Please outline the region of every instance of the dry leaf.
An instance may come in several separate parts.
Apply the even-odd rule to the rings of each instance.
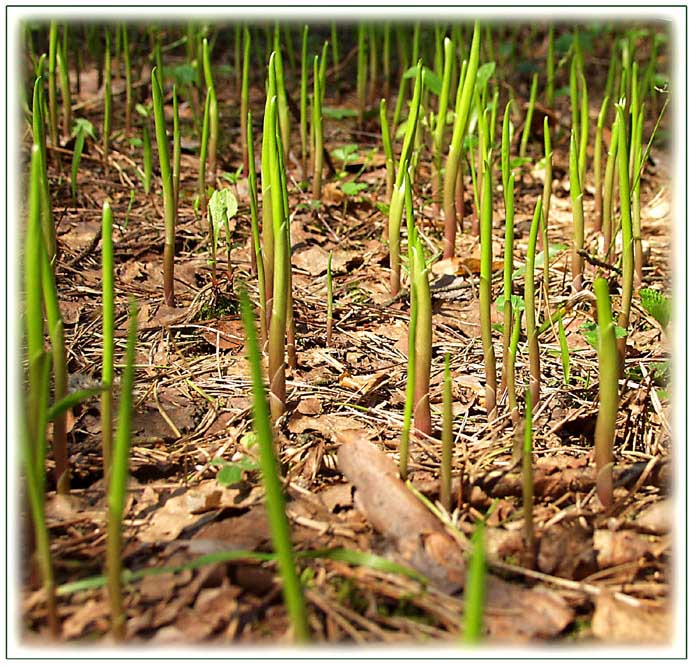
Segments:
[[[636,561],[649,552],[650,548],[646,538],[631,530],[619,530],[614,532],[602,529],[594,531],[594,547],[597,552],[597,562],[601,569]]]
[[[635,607],[615,599],[611,594],[604,592],[596,599],[595,610],[592,620],[592,631],[596,637],[608,642],[628,644],[635,643],[667,643],[671,637],[671,613],[666,609],[646,607]]]
[[[243,326],[239,318],[232,319],[221,319],[207,323],[202,331],[202,336],[207,342],[215,347],[218,345],[219,349],[224,350],[231,350],[238,351],[244,346],[245,338],[243,330]]]
[[[672,501],[668,499],[653,504],[648,507],[638,515],[635,522],[636,528],[659,535],[667,533],[671,530],[673,511]]]

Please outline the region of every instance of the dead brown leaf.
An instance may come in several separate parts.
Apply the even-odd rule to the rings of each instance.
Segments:
[[[670,639],[672,627],[670,610],[661,608],[636,607],[615,599],[611,594],[604,592],[596,599],[595,610],[592,620],[592,631],[596,637],[610,643],[637,644],[650,643],[667,643]]]
[[[602,529],[594,531],[594,547],[597,553],[597,561],[600,568],[606,568],[636,561],[646,554],[650,549],[646,538],[631,530],[623,530],[613,531]]]

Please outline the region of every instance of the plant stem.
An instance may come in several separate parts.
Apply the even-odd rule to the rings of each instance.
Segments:
[[[323,93],[320,87],[320,82],[318,60],[318,56],[315,56],[313,64],[314,78],[313,105],[313,117],[312,121],[315,146],[313,152],[314,165],[313,174],[313,186],[312,195],[314,200],[320,200],[322,193],[323,144],[322,108],[321,101]]]
[[[250,57],[251,39],[250,32],[247,26],[244,26],[243,31],[244,38],[243,47],[243,59],[241,83],[241,130],[242,142],[243,164],[243,174],[248,177],[250,168],[249,161],[251,153],[248,143],[247,123],[249,111],[249,77]]]
[[[512,308],[511,304],[514,239],[514,176],[510,171],[509,165],[510,137],[509,121],[510,103],[508,102],[505,109],[502,129],[501,148],[501,163],[502,171],[501,175],[504,194],[505,216],[504,259],[503,286],[504,315],[503,336],[503,354],[501,380],[501,393],[507,385],[508,361],[512,323]]]
[[[152,91],[156,130],[156,134],[161,174],[164,203],[165,230],[164,251],[164,303],[172,308],[175,304],[174,295],[174,266],[175,244],[175,226],[176,216],[174,194],[164,113],[163,94],[158,71],[156,67],[152,71]]]
[[[452,451],[453,451],[453,421],[452,398],[452,382],[450,370],[450,363],[449,354],[446,353],[445,358],[444,373],[443,396],[443,420],[441,441],[442,445],[440,476],[440,501],[445,510],[449,512],[451,508]]]
[[[575,130],[571,130],[570,148],[570,190],[572,203],[573,223],[572,279],[575,292],[582,290],[584,259],[580,253],[584,246],[584,222],[583,199],[583,189],[580,180],[580,172]]]
[[[395,172],[394,159],[389,127],[387,119],[387,103],[384,97],[380,102],[380,112],[381,132],[383,143],[383,147],[386,160],[386,197],[389,202],[392,198],[392,195],[395,177]],[[385,230],[389,229],[386,225]]]
[[[443,184],[442,179],[442,160],[443,144],[445,133],[450,90],[452,74],[452,69],[455,53],[455,45],[447,36],[444,41],[444,65],[442,75],[442,86],[439,100],[438,111],[435,128],[433,145],[434,151],[434,162],[435,172],[433,175],[433,200],[436,206],[441,203],[442,188]]]
[[[524,441],[522,461],[522,483],[523,503],[524,525],[524,538],[526,551],[529,559],[533,564],[534,534],[533,518],[534,498],[534,485],[532,461],[532,441],[533,437],[532,430],[532,423],[533,419],[532,415],[533,409],[531,390],[526,391],[525,410],[525,422]]]
[[[114,328],[115,324],[114,311],[114,263],[112,229],[113,219],[110,203],[106,201],[103,205],[102,224],[102,317],[103,321],[102,330],[103,345],[102,358],[102,383],[106,388],[101,395],[101,423],[104,479],[108,479],[111,466],[112,452],[112,415],[113,391]]]
[[[209,171],[213,181],[216,179],[217,157],[217,152],[219,136],[219,125],[220,121],[217,98],[212,73],[210,51],[208,41],[205,37],[202,42],[203,56],[203,64],[205,84],[210,101],[209,104],[209,143],[208,147],[209,165]],[[211,88],[211,95],[209,91]]]
[[[538,73],[535,72],[532,79],[530,94],[525,122],[521,139],[520,149],[519,153],[520,157],[524,157],[526,154],[526,150],[531,128],[533,115],[536,102],[536,98],[538,82]]]
[[[599,333],[598,355],[599,359],[599,409],[594,433],[597,494],[603,506],[608,509],[613,504],[613,484],[612,479],[613,449],[619,398],[619,356],[612,315],[608,284],[604,278],[597,278],[594,282],[594,290],[597,301],[597,309]]]
[[[472,548],[468,566],[467,583],[465,590],[465,610],[463,626],[465,643],[478,643],[482,636],[486,586],[486,560],[484,544],[484,525],[480,521],[475,527],[471,540]]]
[[[603,128],[605,119],[608,109],[609,97],[605,96],[602,103],[598,117],[595,138],[593,163],[594,175],[595,199],[595,219],[594,230],[598,232],[602,231],[603,217],[603,200],[602,177],[602,166],[601,162],[603,146]]]
[[[308,116],[307,101],[308,79],[308,34],[309,30],[308,25],[304,25],[302,35],[301,62],[300,101],[300,128],[301,150],[301,162],[303,179],[308,180]]]
[[[137,336],[137,304],[131,297],[129,305],[129,323],[125,366],[122,377],[117,429],[115,437],[115,443],[108,487],[108,515],[106,563],[109,597],[111,609],[111,630],[116,641],[122,641],[125,637],[125,624],[126,618],[123,605],[121,576],[122,568],[122,523],[124,515],[127,487],[129,452],[133,413],[133,396],[135,361],[135,348]]]
[[[284,600],[291,623],[295,641],[299,643],[309,641],[309,628],[302,588],[297,574],[292,547],[290,526],[286,516],[285,502],[280,479],[280,469],[275,454],[275,450],[260,362],[260,354],[257,343],[251,306],[246,293],[242,292],[240,297],[242,314],[246,337],[247,353],[253,386],[253,417],[255,430],[260,449],[260,463],[265,491],[265,499],[273,546],[277,554],[278,566],[282,580]]]
[[[525,293],[524,291],[526,324],[529,357],[531,401],[533,405],[538,405],[540,394],[540,358],[536,325],[535,310],[534,275],[536,243],[542,211],[542,202],[540,197],[536,204],[528,241],[525,280]]]

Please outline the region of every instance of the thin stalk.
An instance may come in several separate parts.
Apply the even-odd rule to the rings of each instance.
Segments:
[[[273,289],[269,335],[269,362],[270,406],[272,417],[275,421],[284,414],[286,401],[285,358],[285,339],[287,324],[287,312],[288,294],[287,275],[289,268],[289,262],[286,231],[285,226],[288,222],[284,219],[283,208],[282,191],[280,179],[278,149],[276,135],[278,125],[277,118],[277,100],[276,96],[270,100],[269,111],[269,127],[271,132],[269,148],[270,152],[270,168],[269,172],[271,184],[273,238],[274,248]]]
[[[57,65],[60,75],[60,83],[63,114],[63,139],[66,141],[70,138],[72,121],[71,120],[71,97],[68,67],[68,52],[67,45],[68,27],[64,23],[63,28],[63,34],[62,47],[57,49],[56,57]]]
[[[380,102],[380,112],[381,132],[383,144],[383,148],[386,160],[386,197],[388,201],[392,198],[395,176],[395,171],[394,158],[390,133],[387,117],[387,103],[384,97]]]
[[[249,103],[248,99],[249,91],[249,76],[251,39],[251,35],[247,26],[244,26],[243,31],[244,36],[243,51],[243,61],[241,83],[241,130],[242,142],[243,164],[243,173],[247,178],[249,174],[249,157],[251,152],[247,143],[247,122],[249,111]]]
[[[643,256],[641,232],[641,180],[639,172],[634,183],[631,179],[632,194],[631,198],[632,204],[632,221],[635,281],[635,286],[641,286],[643,279]],[[641,109],[636,121],[636,129],[633,140],[635,146],[637,146],[635,157],[637,163],[639,164],[642,157],[642,136],[644,116],[644,104],[642,104]]]
[[[126,501],[129,453],[133,413],[133,396],[135,361],[135,348],[137,336],[137,303],[131,298],[129,306],[129,322],[125,366],[121,381],[121,392],[118,415],[118,420],[108,490],[108,513],[106,563],[109,597],[111,612],[111,630],[115,641],[125,640],[125,625],[126,619],[122,595],[122,525]]]
[[[297,574],[292,545],[290,526],[286,514],[286,508],[282,485],[280,479],[280,468],[276,457],[267,399],[263,382],[260,358],[252,312],[248,297],[245,292],[241,292],[241,309],[246,337],[247,352],[253,386],[253,423],[260,449],[260,464],[265,492],[265,501],[274,551],[276,552],[279,570],[281,576],[284,600],[292,627],[294,641],[299,642],[307,642],[310,636],[307,614],[301,584]]]
[[[271,175],[272,163],[275,158],[273,154],[275,139],[273,127],[270,123],[270,107],[271,99],[276,96],[276,87],[274,73],[274,54],[271,53],[268,68],[268,75],[267,93],[263,121],[261,169],[262,199],[262,216],[263,224],[262,228],[265,282],[265,296],[267,323],[268,331],[272,307],[272,293],[274,281],[274,239],[272,201]]]
[[[149,130],[149,121],[147,118],[143,125],[143,188],[146,194],[150,193],[152,180],[153,166],[151,138]]]
[[[536,98],[538,82],[538,73],[535,72],[532,79],[530,94],[525,122],[521,139],[520,149],[519,153],[520,157],[524,157],[526,154],[526,150],[531,128],[533,115],[536,102]]]
[[[329,43],[326,39],[323,43],[320,59],[319,75],[320,83],[321,97],[320,101],[322,106],[324,101],[326,86],[327,59],[328,53]]]
[[[587,147],[589,139],[589,100],[586,82],[584,75],[581,70],[580,74],[581,94],[580,127],[579,150],[578,157],[580,185],[584,193],[585,188]]]
[[[483,195],[480,230],[481,253],[479,294],[481,339],[483,348],[486,381],[485,398],[485,406],[489,422],[495,420],[497,413],[496,403],[497,397],[496,361],[493,346],[491,320],[491,285],[492,263],[492,218],[493,210],[491,170],[491,158],[489,153],[488,159],[485,163]]]
[[[604,181],[604,189],[602,209],[603,216],[602,221],[602,232],[604,243],[604,253],[607,262],[612,262],[612,240],[614,228],[613,215],[614,193],[616,160],[618,152],[618,121],[617,119],[612,123],[610,145],[608,150]]]
[[[536,205],[529,236],[527,252],[524,295],[527,338],[528,342],[531,401],[533,405],[538,405],[540,394],[540,359],[535,311],[534,270],[535,265],[536,243],[542,211],[542,202],[540,197]]]
[[[244,26],[238,22],[234,27],[234,64],[236,88],[235,92],[237,97],[241,97],[242,93],[242,71],[243,65],[241,61],[241,36]],[[242,110],[241,115],[241,119],[243,122],[244,115]],[[244,136],[244,132],[242,130],[242,136]]]
[[[369,104],[374,104],[377,96],[378,74],[378,56],[376,44],[376,38],[375,25],[369,22],[368,29],[369,72],[368,95]]]
[[[507,383],[508,403],[508,407],[513,425],[516,425],[519,421],[519,413],[517,403],[515,376],[515,365],[520,333],[520,328],[521,315],[519,310],[514,314],[513,321],[512,334],[508,351],[508,369],[506,377]]]
[[[407,479],[409,446],[411,422],[414,405],[414,396],[416,365],[416,323],[418,315],[418,305],[416,289],[412,279],[410,287],[410,319],[408,335],[407,374],[405,401],[403,416],[403,425],[401,434],[399,455],[400,459],[400,476],[403,480]],[[413,258],[410,262],[410,274],[413,274]]]
[[[484,543],[484,525],[480,521],[475,527],[471,540],[471,554],[469,558],[464,608],[463,635],[464,642],[469,644],[478,643],[482,637],[486,587],[486,559]]]
[[[209,98],[209,137],[208,146],[209,172],[213,180],[216,180],[217,158],[217,153],[219,137],[219,125],[220,121],[219,114],[217,97],[212,74],[210,50],[208,41],[205,37],[202,42],[203,58],[203,64],[205,84]],[[208,92],[211,88],[211,94]]]
[[[641,143],[636,144],[636,139],[638,119],[640,112],[639,87],[638,84],[638,64],[635,59],[632,64],[631,77],[631,87],[630,110],[629,114],[630,120],[630,140],[629,144],[630,148],[629,157],[629,178],[631,183],[633,182],[636,163],[639,164],[639,159],[641,155],[635,155],[638,151],[642,152],[642,147]]]
[[[526,394],[524,442],[522,460],[522,484],[524,529],[524,544],[529,560],[533,561],[534,539],[533,511],[534,507],[534,484],[532,460],[533,423],[533,407],[531,391],[527,390]]]
[[[423,249],[417,234],[415,232],[412,245],[414,271],[413,276],[414,287],[416,291],[417,308],[415,346],[414,420],[415,429],[420,433],[426,435],[431,435],[432,430],[430,404],[430,374],[432,350],[432,312],[428,272],[423,253]]]
[[[599,358],[599,408],[594,436],[595,446],[596,482],[597,496],[604,507],[609,509],[613,502],[613,487],[612,474],[614,441],[619,399],[619,356],[611,307],[608,284],[604,278],[597,278],[594,282],[594,290],[597,301],[597,310],[599,334],[598,354]]]
[[[445,510],[449,512],[451,508],[451,490],[452,468],[453,436],[452,384],[449,354],[445,354],[443,393],[442,432],[441,439],[442,447],[440,473],[440,501]]]
[[[626,134],[625,105],[622,100],[616,106],[618,122],[618,163],[622,241],[622,270],[623,276],[621,306],[618,323],[624,330],[628,330],[633,289],[634,267],[633,236],[631,210],[630,183],[628,167],[629,155]],[[627,336],[617,339],[617,345],[619,353],[621,376],[624,368]]]
[[[58,45],[58,27],[57,22],[51,21],[49,29],[49,56],[48,79],[49,95],[48,99],[49,113],[49,133],[51,145],[56,148],[59,145],[58,138],[58,120],[57,97],[57,76],[56,72]]]
[[[554,26],[552,22],[549,27],[547,53],[546,68],[547,80],[545,92],[545,103],[548,109],[553,109],[555,94],[555,67],[554,44]]]
[[[313,179],[312,196],[314,200],[320,200],[322,192],[323,147],[323,139],[322,106],[321,101],[323,93],[320,87],[320,82],[318,60],[318,56],[315,55],[313,65],[314,78],[313,85],[313,103],[312,107],[313,113],[312,123],[313,129],[313,136],[315,144],[313,152]]]
[[[456,109],[452,140],[449,150],[445,169],[443,195],[445,218],[445,229],[444,258],[450,258],[454,256],[454,251],[456,228],[455,191],[458,171],[463,149],[463,141],[475,86],[479,60],[480,38],[480,31],[479,22],[476,20],[470,53],[469,62],[464,78],[464,82]]]
[[[405,97],[407,79],[402,76],[400,84],[393,114],[392,129],[393,136],[396,134],[401,116],[404,103],[404,95]]]
[[[172,174],[174,202],[174,211],[177,218],[179,200],[181,165],[181,134],[177,88],[174,83],[172,91],[173,132],[173,157]]]
[[[594,175],[595,199],[595,221],[594,230],[598,232],[602,231],[603,215],[602,163],[601,162],[603,146],[603,128],[606,116],[609,106],[609,98],[607,95],[603,100],[598,117],[595,138],[593,163]]]
[[[47,172],[46,131],[45,127],[43,77],[38,77],[35,82],[32,103],[32,117],[33,143],[38,146],[40,158],[41,204],[41,226],[43,231],[44,241],[49,255],[52,261],[57,252],[56,234],[52,211],[52,203]]]
[[[364,119],[366,103],[366,46],[365,25],[361,23],[357,29],[357,87],[358,121],[358,125],[361,129],[364,124]]]
[[[251,226],[254,250],[252,255],[254,268],[258,278],[259,305],[260,311],[260,326],[261,340],[263,344],[267,339],[267,321],[265,297],[266,290],[265,281],[265,272],[260,237],[258,218],[257,183],[254,155],[254,148],[252,114],[248,110],[247,129],[248,163],[249,167],[248,180],[248,186],[250,198],[251,218]]]
[[[163,95],[157,68],[153,68],[152,73],[152,91],[156,130],[156,135],[160,166],[164,203],[165,238],[164,243],[164,303],[172,308],[175,304],[174,295],[174,266],[175,244],[175,227],[176,217],[174,192],[164,114]]]
[[[542,200],[542,224],[541,228],[542,236],[542,240],[541,244],[543,251],[544,267],[544,286],[548,295],[549,283],[550,285],[549,264],[550,260],[549,251],[550,247],[548,235],[549,217],[552,189],[553,171],[552,166],[553,156],[548,118],[544,116],[544,133],[545,173]]]
[[[423,84],[422,65],[420,61],[417,67],[416,83],[408,118],[406,132],[400,156],[400,161],[390,205],[388,225],[388,232],[390,263],[391,274],[390,278],[391,294],[393,298],[400,290],[400,229],[405,197],[404,186],[405,171],[411,157],[414,137],[419,117],[419,109]]]
[[[300,128],[301,150],[301,162],[303,179],[308,180],[308,112],[307,108],[308,72],[308,25],[304,25],[302,36],[301,61],[300,103]]]
[[[434,135],[434,160],[435,172],[433,175],[433,200],[436,206],[441,203],[442,188],[443,184],[442,177],[442,160],[443,144],[445,133],[452,73],[452,67],[455,56],[455,46],[453,42],[446,37],[443,44],[444,54],[444,63],[442,75],[442,84]]]
[[[575,130],[571,130],[570,155],[570,191],[572,204],[573,226],[572,274],[573,288],[579,292],[582,288],[584,260],[579,252],[584,246],[584,222],[583,199],[583,191],[580,180],[579,171],[578,151]]]
[[[131,129],[133,102],[132,87],[132,74],[130,52],[127,24],[121,24],[122,38],[123,65],[125,77],[125,92],[126,96],[125,107],[125,130],[128,135]]]
[[[391,71],[390,73],[391,48],[391,23],[386,21],[383,30],[383,95],[386,100],[388,100],[390,95]]]
[[[109,159],[108,161],[112,115],[112,100],[111,77],[111,59],[110,36],[110,31],[106,30],[106,34],[104,58],[104,105],[103,128],[103,151],[104,169],[108,174]]]
[[[114,330],[115,326],[114,307],[114,281],[113,226],[113,218],[110,204],[107,200],[103,205],[102,224],[102,335],[103,342],[102,357],[102,384],[106,387],[101,396],[101,423],[104,479],[108,479],[111,466],[113,433],[112,413],[114,368]]]
[[[512,323],[512,302],[511,304],[514,239],[514,176],[509,167],[509,147],[510,141],[509,118],[510,104],[508,103],[505,110],[502,129],[501,158],[505,213],[504,261],[503,284],[504,319],[503,332],[503,355],[501,379],[501,391],[506,387],[509,368],[509,352]]]
[[[274,51],[275,55],[274,62],[275,80],[277,100],[278,105],[277,110],[279,126],[280,128],[285,162],[288,161],[288,157],[290,146],[290,117],[284,80],[283,65],[280,38],[279,25],[276,23],[274,35]]]
[[[332,268],[332,260],[333,252],[330,250],[327,263],[327,307],[326,330],[326,346],[331,347],[332,340],[333,318],[333,291]]]
[[[207,211],[207,170],[208,152],[210,140],[210,112],[213,93],[212,89],[208,87],[205,100],[202,131],[200,141],[200,150],[198,168],[198,191],[200,211]],[[213,234],[210,222],[210,243],[212,243]],[[212,259],[214,262],[214,252],[212,252]]]

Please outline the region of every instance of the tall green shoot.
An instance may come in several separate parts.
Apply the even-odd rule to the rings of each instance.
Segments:
[[[114,335],[115,331],[114,302],[114,276],[113,231],[113,216],[110,204],[107,200],[103,205],[102,222],[102,336],[103,343],[102,352],[102,383],[105,388],[101,395],[101,423],[104,478],[108,478],[111,465],[113,436],[112,431],[113,380],[114,364]]]
[[[480,31],[479,22],[476,20],[469,59],[463,85],[456,106],[455,121],[453,127],[453,134],[446,162],[443,189],[443,196],[445,219],[445,227],[444,258],[452,258],[454,253],[457,219],[455,204],[455,190],[457,182],[457,174],[462,157],[463,141],[476,82],[479,59],[480,41]]]
[[[491,319],[492,238],[493,194],[491,172],[492,167],[490,152],[484,166],[484,185],[482,191],[482,202],[480,226],[481,259],[480,266],[480,283],[479,292],[481,337],[483,349],[486,382],[485,395],[485,406],[489,422],[494,420],[497,414],[496,403],[497,395],[496,361],[493,345]]]
[[[521,139],[519,154],[520,157],[525,157],[529,136],[531,131],[533,114],[536,102],[536,98],[538,82],[538,73],[535,72],[532,79],[530,94],[527,110],[525,122]]]
[[[118,414],[118,420],[108,486],[107,536],[106,565],[111,616],[111,629],[114,639],[118,641],[124,640],[126,617],[123,604],[121,575],[122,571],[122,548],[123,544],[122,529],[127,493],[128,463],[133,414],[133,397],[135,362],[135,350],[137,335],[137,303],[131,298],[129,305],[129,322],[125,364],[121,381],[121,391]]]
[[[57,96],[57,75],[58,29],[57,22],[51,21],[49,28],[48,86],[49,90],[48,104],[49,112],[48,121],[50,141],[52,146],[56,148],[59,144],[58,139],[58,119]]]
[[[599,376],[599,408],[594,437],[595,443],[596,487],[599,500],[606,509],[610,508],[613,502],[613,483],[612,479],[613,449],[619,398],[619,356],[607,280],[601,277],[594,280],[594,290],[597,301]]]
[[[508,360],[512,323],[512,306],[511,302],[512,290],[513,257],[514,243],[514,177],[510,169],[510,103],[508,102],[505,109],[502,128],[501,141],[501,176],[504,195],[505,217],[503,292],[504,313],[503,336],[503,353],[501,379],[501,391],[507,384]]]
[[[536,323],[535,306],[534,274],[537,237],[542,213],[542,201],[540,197],[536,204],[529,235],[526,264],[524,297],[525,305],[526,329],[528,344],[530,379],[531,403],[537,406],[540,395],[540,358]]]
[[[548,109],[553,109],[555,94],[555,57],[554,53],[555,49],[554,40],[554,25],[552,22],[549,27],[548,36],[546,67],[547,82],[545,92],[545,103]]]
[[[210,142],[210,115],[213,93],[212,89],[208,87],[205,99],[202,130],[200,141],[200,148],[198,168],[198,193],[200,210],[204,212],[207,208],[207,171],[208,153]]]
[[[420,61],[417,66],[415,87],[409,112],[406,131],[400,156],[400,160],[390,204],[388,227],[388,232],[390,263],[391,272],[390,277],[391,295],[395,296],[400,290],[400,229],[405,198],[405,191],[404,182],[406,169],[412,154],[414,137],[419,118],[419,110],[423,84],[422,65]]]
[[[205,84],[209,98],[209,135],[208,148],[209,172],[213,180],[216,179],[217,155],[219,136],[219,125],[220,121],[217,96],[212,73],[210,50],[208,41],[205,37],[202,42],[203,54],[203,64]]]
[[[392,198],[395,177],[395,165],[389,126],[387,118],[387,102],[384,97],[380,102],[380,112],[381,132],[386,163],[386,197],[389,202]]]
[[[484,524],[480,522],[475,526],[471,541],[471,554],[469,558],[467,578],[467,583],[465,587],[465,609],[463,625],[463,639],[465,643],[474,644],[479,642],[482,636],[486,588],[486,559],[484,541]]]
[[[71,96],[68,65],[68,27],[65,23],[63,26],[63,38],[61,46],[56,49],[56,61],[60,76],[60,83],[63,114],[63,137],[66,141],[69,138],[71,130]]]
[[[452,468],[453,436],[452,382],[450,368],[450,361],[449,354],[446,353],[445,357],[444,372],[443,395],[443,417],[441,441],[442,445],[440,473],[440,502],[447,512],[451,510],[451,490]]]
[[[250,150],[247,142],[248,132],[247,124],[249,111],[249,79],[251,36],[248,27],[244,25],[243,32],[243,60],[241,82],[241,125],[242,147],[243,172],[246,177],[249,175],[249,160]]]
[[[584,259],[580,253],[584,246],[584,225],[583,192],[580,176],[578,149],[576,141],[576,134],[575,129],[571,130],[569,161],[570,181],[570,192],[572,205],[573,225],[573,243],[571,267],[573,288],[579,292],[582,288],[584,264]]]
[[[443,186],[442,173],[442,162],[443,144],[445,133],[452,74],[452,68],[455,57],[455,45],[447,36],[444,41],[444,63],[442,75],[442,84],[435,127],[433,145],[435,173],[433,175],[433,198],[435,205],[439,205]]]
[[[259,351],[251,307],[246,292],[241,292],[241,309],[246,338],[247,354],[251,372],[253,399],[253,423],[260,449],[260,464],[265,492],[265,499],[273,546],[276,553],[282,583],[284,599],[296,642],[305,642],[309,640],[309,628],[304,598],[293,555],[290,526],[286,514],[285,502],[280,477],[280,469],[276,457],[268,406],[262,374]]]
[[[300,129],[301,151],[301,163],[303,178],[306,181],[308,177],[308,104],[307,100],[308,94],[308,34],[309,30],[308,25],[304,25],[302,36],[301,59],[300,105]]]
[[[544,159],[545,165],[544,182],[542,200],[542,213],[541,232],[544,266],[544,288],[548,296],[549,283],[550,277],[549,273],[550,251],[550,247],[548,234],[549,218],[552,191],[553,169],[553,155],[549,125],[547,116],[545,116],[543,125],[544,133]]]
[[[164,112],[163,95],[158,71],[155,67],[152,71],[152,91],[156,130],[156,134],[164,201],[164,217],[165,229],[164,252],[164,303],[172,308],[175,304],[174,295],[174,269],[176,216],[173,179],[171,169]]]
[[[601,231],[603,222],[603,195],[602,172],[603,132],[604,123],[609,107],[609,95],[604,97],[598,116],[593,155],[594,184],[595,190],[595,218],[594,231]]]
[[[324,93],[320,86],[320,81],[318,59],[318,55],[314,56],[313,69],[314,75],[313,80],[313,105],[312,132],[315,145],[313,151],[313,181],[312,196],[314,200],[320,200],[322,191],[323,148],[322,98]]]

